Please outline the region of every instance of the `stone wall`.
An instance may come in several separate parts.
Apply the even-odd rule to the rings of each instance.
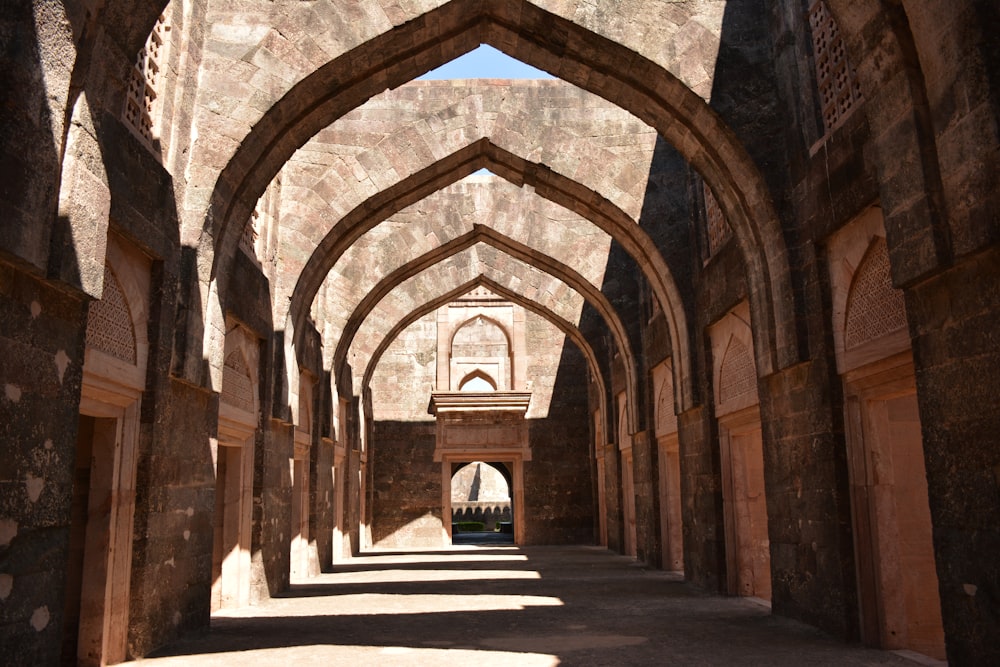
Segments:
[[[536,317],[527,317],[528,378],[532,379],[532,403],[528,414],[529,438],[533,460],[524,464],[525,542],[529,544],[591,544],[596,540],[593,528],[596,505],[592,496],[590,415],[587,410],[587,366],[580,352],[548,323]]]
[[[0,441],[4,445],[3,465],[0,469],[0,559],[0,632],[6,650],[30,663],[57,663],[59,657],[70,518],[83,360],[86,306],[79,298],[56,291],[51,286],[7,264],[0,264],[0,397]]]
[[[254,488],[253,591],[258,600],[287,586],[294,385],[296,360],[322,381],[321,401],[343,396],[351,402],[348,434],[331,432],[335,406],[313,430],[314,534],[330,534],[334,497],[344,493],[348,552],[366,542],[361,524],[382,542],[400,526],[440,527],[440,465],[430,460],[434,424],[425,413],[434,348],[382,357],[369,403],[345,381],[329,392],[329,375],[360,380],[386,328],[436,294],[482,276],[577,327],[608,395],[600,396],[583,360],[551,325],[531,324],[534,394],[529,415],[533,460],[525,467],[528,542],[594,540],[593,410],[611,414],[601,440],[609,547],[623,550],[622,473],[613,396],[630,391],[638,555],[658,561],[657,461],[650,434],[648,370],[670,355],[677,369],[686,576],[713,591],[726,582],[719,440],[706,330],[738,302],[750,301],[761,404],[775,610],[851,639],[859,631],[840,377],[836,374],[826,247],[864,209],[882,209],[893,284],[906,296],[948,658],[955,664],[998,662],[999,425],[997,419],[1000,205],[996,2],[827,0],[855,72],[859,103],[829,124],[813,67],[816,55],[803,2],[663,2],[599,0],[582,7],[558,1],[354,2],[348,14],[339,3],[188,1],[174,18],[159,139],[141,139],[121,119],[133,61],[167,1],[37,2],[14,7],[0,18],[0,106],[0,397],[0,643],[24,662],[55,662],[63,609],[87,299],[101,298],[109,233],[149,259],[148,361],[139,424],[128,647],[135,656],[208,625],[220,381],[228,317],[257,337],[261,360]],[[474,250],[427,272],[418,287],[399,291],[333,362],[354,308],[383,277],[417,257],[443,259],[446,244],[504,213],[532,223],[509,234],[528,251]],[[494,44],[571,82],[404,84],[409,78],[482,42]],[[261,264],[236,247],[259,196],[288,163],[277,250]],[[389,222],[332,274],[315,325],[308,320],[314,291],[362,226]],[[492,167],[506,183],[451,184],[480,166]],[[328,485],[334,439],[346,455],[339,487]],[[546,275],[552,257],[579,270],[582,282]],[[648,297],[673,286],[678,302],[656,314]],[[703,207],[724,230],[710,247]],[[391,499],[402,473],[413,476],[400,505]],[[374,408],[375,421],[362,439],[361,406]],[[588,280],[604,295],[580,310]],[[329,566],[333,542],[320,537],[317,552]],[[460,212],[443,223],[433,215],[445,207]],[[359,473],[370,482],[364,511]],[[621,328],[600,316],[616,312]]]
[[[377,546],[397,548],[408,546],[440,546],[443,527],[441,513],[441,463],[433,461],[437,424],[426,414],[430,383],[436,364],[436,328],[430,327],[434,320],[427,319],[410,327],[386,354],[373,380],[373,405],[377,407],[371,458],[373,462],[373,541]],[[564,340],[560,332],[536,315],[527,314],[528,377],[533,391],[528,416],[532,460],[524,464],[525,542],[538,544],[593,543],[593,507],[589,453],[590,428],[586,410],[587,401],[586,362],[570,343],[555,344]]]

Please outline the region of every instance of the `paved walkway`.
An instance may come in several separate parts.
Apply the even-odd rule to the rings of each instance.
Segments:
[[[595,547],[455,547],[446,551],[407,553],[372,553],[339,566],[337,571],[293,586],[288,593],[261,606],[217,614],[207,636],[181,641],[160,652],[160,657],[139,661],[150,667],[184,666],[323,665],[435,666],[636,665],[729,665],[806,666],[885,665],[913,667],[917,664],[892,653],[846,646],[809,627],[773,616],[761,602],[706,595],[695,590],[674,575],[638,566],[628,559]]]

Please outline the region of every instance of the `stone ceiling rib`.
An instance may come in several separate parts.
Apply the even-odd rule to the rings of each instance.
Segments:
[[[410,325],[425,315],[470,291],[478,286],[483,286],[500,296],[544,318],[565,333],[585,356],[592,378],[597,385],[599,394],[607,399],[609,394],[604,378],[608,376],[609,369],[603,369],[596,354],[586,339],[576,327],[561,319],[543,306],[512,291],[485,276],[478,277],[454,288],[427,302],[398,321],[386,334],[372,353],[369,360],[362,373],[361,388],[366,393],[379,361],[392,342]],[[606,404],[607,400],[599,401],[602,407]]]
[[[600,315],[614,338],[618,350],[622,353],[627,383],[634,391],[637,387],[637,363],[627,331],[613,306],[600,290],[571,268],[549,257],[540,256],[529,248],[506,237],[487,227],[477,227],[474,231],[416,259],[385,278],[368,293],[351,316],[338,343],[333,359],[335,368],[346,359],[356,334],[365,322],[378,319],[370,316],[380,301],[395,288],[419,273],[438,263],[445,261],[475,244],[486,244],[520,261],[528,263],[560,280],[582,296]],[[571,326],[578,327],[578,313],[576,318],[564,317]]]
[[[757,352],[762,374],[798,361],[793,297],[784,240],[765,181],[733,133],[696,93],[656,61],[629,48],[618,42],[528,2],[454,1],[423,14],[420,21],[406,21],[334,58],[289,88],[257,121],[228,161],[211,189],[206,229],[215,238],[211,266],[220,300],[225,299],[233,253],[241,228],[257,198],[280,166],[315,133],[386,88],[395,87],[483,42],[613,101],[648,122],[706,178],[733,227],[754,287],[751,305],[761,334]],[[693,397],[686,328],[678,329],[685,332],[675,351],[681,407],[692,405]],[[217,318],[223,309],[209,304],[209,317]]]
[[[519,158],[483,140],[427,168],[374,196],[340,220],[319,246],[306,265],[292,294],[289,317],[291,330],[300,331],[310,304],[330,268],[345,251],[367,231],[399,211],[480,168],[486,168],[518,185],[526,183],[540,195],[585,217],[617,240],[625,251],[634,258],[666,312],[680,373],[687,378],[690,361],[687,354],[687,320],[678,291],[666,263],[646,233],[626,214],[599,195],[544,167]]]

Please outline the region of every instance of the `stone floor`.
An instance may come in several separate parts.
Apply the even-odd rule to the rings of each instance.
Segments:
[[[305,583],[293,585],[288,593],[261,606],[217,614],[208,635],[179,642],[140,662],[150,667],[236,665],[312,665],[473,666],[516,665],[762,665],[775,666],[916,665],[897,654],[844,645],[809,627],[771,615],[763,602],[702,594],[672,574],[637,566],[629,559],[595,547],[464,547],[442,551],[406,553],[369,553]]]

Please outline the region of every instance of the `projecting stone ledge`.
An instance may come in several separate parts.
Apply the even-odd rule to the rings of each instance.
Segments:
[[[445,413],[474,411],[478,412],[485,411],[516,412],[523,416],[526,412],[531,398],[531,392],[502,392],[432,392],[428,410],[430,414],[441,415]]]
[[[523,461],[529,461],[531,457],[527,426],[524,418],[530,401],[531,392],[432,392],[429,413],[437,415],[437,431],[434,461],[482,460],[515,462],[515,468]]]

